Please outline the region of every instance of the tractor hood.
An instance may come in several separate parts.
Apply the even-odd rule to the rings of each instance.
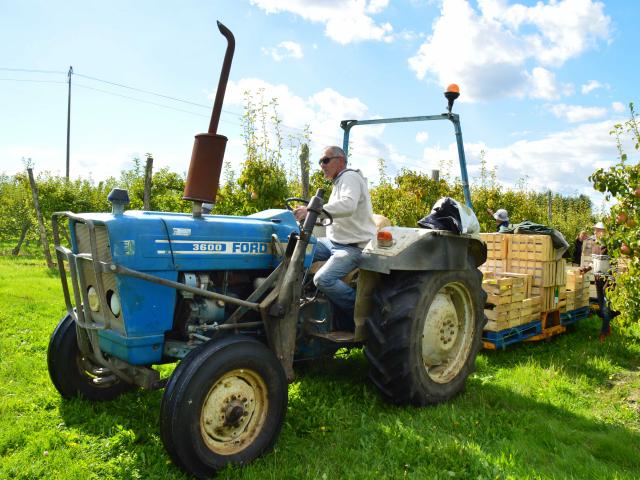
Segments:
[[[271,209],[245,217],[214,215],[204,215],[196,220],[190,214],[142,211],[127,211],[122,214],[101,213],[79,214],[80,218],[93,221],[98,235],[98,243],[107,242],[104,246],[109,252],[113,262],[133,269],[147,271],[168,270],[187,271],[253,269],[273,269],[281,259],[274,244],[273,234],[284,251],[290,232],[299,232],[299,227],[291,211]],[[82,222],[72,221],[71,232],[74,252],[87,249],[77,248],[83,229]],[[313,237],[305,258],[305,267],[310,264],[316,241]]]

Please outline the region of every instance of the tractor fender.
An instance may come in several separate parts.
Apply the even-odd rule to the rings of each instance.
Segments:
[[[382,230],[391,232],[394,241],[390,247],[379,246],[376,239],[372,240],[363,251],[359,269],[387,274],[394,270],[415,271],[438,270],[463,270],[474,269],[485,262],[487,253],[486,245],[477,234],[471,235],[459,235],[448,231],[401,227],[386,227]]]

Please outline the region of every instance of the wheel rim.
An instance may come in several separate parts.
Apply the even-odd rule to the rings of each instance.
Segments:
[[[474,329],[474,314],[473,303],[467,289],[461,283],[450,283],[440,289],[430,305],[425,318],[421,343],[421,350],[423,364],[430,379],[438,383],[448,383],[458,374],[465,364],[471,349]]]
[[[239,452],[250,445],[259,435],[265,422],[268,406],[267,386],[261,376],[252,370],[244,369],[238,369],[226,373],[218,379],[206,395],[200,418],[201,433],[204,441],[208,448],[219,455],[231,455]]]

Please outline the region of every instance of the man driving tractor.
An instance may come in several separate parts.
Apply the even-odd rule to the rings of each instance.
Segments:
[[[333,218],[333,223],[327,227],[326,237],[319,237],[313,261],[327,261],[314,275],[314,283],[319,290],[323,292],[342,315],[338,315],[340,326],[346,330],[353,330],[353,316],[356,294],[354,289],[341,279],[358,266],[362,250],[375,235],[376,227],[373,218],[372,206],[366,180],[360,170],[347,168],[347,160],[344,152],[339,146],[330,146],[325,149],[319,164],[326,178],[333,181],[333,189],[328,202],[323,207]],[[293,212],[298,221],[304,220],[307,214],[307,206],[299,206]]]

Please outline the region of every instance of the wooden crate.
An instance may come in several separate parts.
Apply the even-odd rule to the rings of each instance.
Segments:
[[[526,297],[524,291],[520,292],[512,292],[512,302],[522,301],[525,300]]]
[[[515,234],[511,236],[508,253],[508,258],[513,259],[540,261],[551,261],[555,259],[551,237],[547,235],[533,235]]]
[[[530,274],[532,277],[532,286],[547,287],[554,286],[556,281],[556,270],[557,262],[553,261],[540,261],[516,259],[509,259],[507,262],[507,270],[510,272],[526,274]]]
[[[496,305],[510,304],[512,301],[512,297],[510,292],[504,292],[506,293],[497,294],[487,293],[487,298],[486,302],[491,304]]]
[[[511,294],[511,289],[513,282],[513,278],[502,277],[486,274],[483,279],[482,286],[483,290],[489,294],[498,295],[507,293]]]
[[[481,233],[480,236],[487,246],[487,259],[507,259],[508,253],[509,237],[512,235],[499,233]]]
[[[522,323],[520,318],[514,320],[503,320],[499,321],[489,320],[488,321],[483,330],[489,331],[493,331],[498,332],[510,328],[521,325]]]
[[[565,271],[566,279],[565,285],[568,290],[578,290],[582,289],[585,283],[585,274],[580,273],[579,267],[566,267]]]
[[[484,312],[488,319],[498,323],[508,321],[518,322],[521,316],[522,301],[518,302],[514,302],[496,305],[491,309],[485,309]]]
[[[559,287],[555,286],[549,287],[543,287],[541,295],[541,311],[546,312],[551,310],[555,310],[558,306],[559,297],[558,299],[559,291]]]
[[[511,277],[515,279],[521,279],[519,280],[514,280],[514,286],[522,286],[523,288],[522,292],[523,292],[526,298],[531,297],[531,288],[533,284],[533,275],[526,273],[519,273],[506,271],[501,273],[501,277]],[[518,289],[514,289],[515,292]]]
[[[506,270],[506,259],[495,259],[487,258],[484,264],[483,264],[478,268],[484,273],[497,273],[502,272]]]
[[[555,285],[562,286],[566,284],[566,259],[561,259],[556,261],[556,270]]]

